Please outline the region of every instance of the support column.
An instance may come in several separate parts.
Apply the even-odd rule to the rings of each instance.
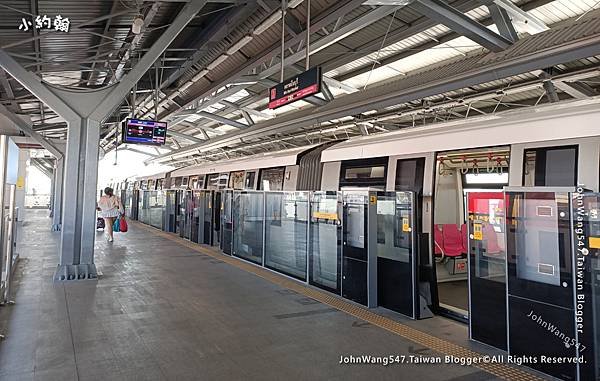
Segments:
[[[63,197],[62,198],[64,178],[63,176],[64,170],[64,157],[56,159],[52,182],[52,231],[61,231],[62,211],[62,203]]]
[[[54,280],[95,279],[97,275],[96,269],[93,259],[95,236],[96,204],[96,196],[100,122],[86,118],[68,120],[68,135],[66,153],[66,160],[64,168],[62,226],[59,264],[54,276]]]
[[[15,201],[15,205],[18,209],[18,213],[16,216],[15,221],[22,221],[25,207],[25,199],[27,179],[27,162],[30,158],[29,151],[24,149],[19,149],[19,158],[16,188]]]

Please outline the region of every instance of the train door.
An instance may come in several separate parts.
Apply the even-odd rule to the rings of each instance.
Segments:
[[[178,199],[179,195],[177,190],[171,190],[166,190],[165,210],[164,231],[175,233],[178,232],[178,224],[177,220],[178,210]]]
[[[396,168],[394,189],[398,192],[408,192],[412,194],[412,215],[413,221],[411,225],[413,236],[414,263],[416,267],[415,279],[416,291],[416,313],[415,318],[425,318],[434,316],[430,308],[437,303],[435,297],[437,291],[435,273],[435,263],[431,256],[431,203],[431,185],[426,186],[426,165],[429,160],[434,160],[433,154],[426,156],[396,159]],[[381,275],[395,277],[392,273]],[[431,172],[427,171],[432,177],[433,168]],[[431,184],[431,177],[427,182]]]
[[[212,226],[213,226],[212,233],[212,246],[220,246],[221,234],[221,223],[222,201],[222,191],[213,191]]]
[[[200,243],[200,229],[202,228],[201,219],[201,212],[202,210],[200,205],[201,201],[201,191],[195,190],[191,192],[191,199],[192,207],[190,225],[190,240],[196,243]]]
[[[199,238],[199,243],[208,245],[212,245],[212,234],[213,228],[212,226],[213,222],[212,218],[213,214],[213,191],[202,191],[202,201],[201,199],[202,213],[201,219],[202,221],[201,233],[201,238]]]
[[[232,212],[233,202],[233,190],[228,190],[223,192],[221,220],[221,249],[225,254],[232,255],[233,226]]]
[[[469,333],[472,340],[481,342],[503,350],[507,349],[506,308],[506,259],[505,236],[505,204],[503,192],[471,192],[467,194],[468,216],[468,250],[469,300]]]
[[[180,210],[180,218],[179,222],[180,226],[180,235],[182,238],[189,239],[191,238],[192,222],[192,218],[194,207],[192,193],[192,191],[186,190],[181,190],[182,198],[179,206]]]
[[[417,265],[416,246],[416,234],[414,213],[415,209],[415,198],[413,192],[377,192],[377,281],[378,305],[414,318],[418,318]]]
[[[510,152],[510,147],[494,147],[437,153],[434,199],[433,251],[436,263],[435,268],[438,310],[465,321],[469,319],[468,255],[469,251],[468,230],[468,216],[467,195],[471,192],[493,191],[500,192],[508,184]]]
[[[377,306],[376,281],[376,251],[373,245],[377,227],[376,212],[377,197],[375,192],[367,190],[349,190],[342,192],[343,206],[343,215],[342,280],[341,288],[342,296],[361,304],[372,307]]]

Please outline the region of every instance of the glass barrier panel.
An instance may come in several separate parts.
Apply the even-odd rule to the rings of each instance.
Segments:
[[[496,282],[505,283],[506,267],[505,233],[504,204],[504,194],[500,192],[468,192],[468,238],[471,264],[473,268],[472,276]]]
[[[233,236],[233,255],[249,260],[258,264],[262,264],[263,245],[264,197],[264,192],[236,192],[234,194],[233,221],[234,221]]]
[[[468,222],[461,231],[467,243],[469,278],[469,316],[470,338],[503,350],[507,349],[506,337],[507,333],[506,319],[498,319],[498,316],[506,316],[506,293],[505,200],[503,192],[467,192]],[[468,231],[463,231],[466,226]]]
[[[385,258],[405,263],[411,263],[412,257],[412,233],[413,209],[412,204],[413,200],[412,193],[408,192],[391,192],[389,193],[378,193],[377,198],[377,252],[379,258]]]
[[[266,211],[265,224],[265,266],[302,280],[306,280],[306,268],[308,233],[308,192],[265,192]]]
[[[314,192],[310,203],[309,254],[309,283],[319,287],[340,294],[341,269],[341,225],[342,205],[341,194],[337,192]]]
[[[141,191],[142,195],[142,197],[140,197],[141,201],[141,205],[139,215],[139,221],[149,225],[149,191],[145,191]]]
[[[569,199],[567,193],[551,192],[507,192],[507,214],[506,218],[508,253],[509,293],[514,295],[572,308],[572,286],[570,281],[572,273]]]
[[[150,225],[163,230],[163,211],[165,207],[165,193],[162,191],[150,191],[149,206],[149,221]]]
[[[584,362],[581,366],[580,373],[581,380],[600,380],[600,193],[575,193],[573,199],[573,216],[576,280],[575,299],[576,323],[580,345],[579,355],[583,357]]]

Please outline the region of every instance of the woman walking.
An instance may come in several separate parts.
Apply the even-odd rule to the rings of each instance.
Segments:
[[[120,199],[114,195],[112,188],[106,187],[104,190],[104,195],[100,197],[97,208],[100,212],[101,217],[105,219],[105,230],[108,234],[107,238],[108,242],[113,242],[113,224],[116,218],[120,216],[124,216],[124,208],[122,204]]]

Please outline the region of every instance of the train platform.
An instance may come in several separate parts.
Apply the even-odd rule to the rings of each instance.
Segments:
[[[402,318],[399,314],[365,309],[336,297],[328,296],[301,283],[219,253],[213,249],[191,244],[173,235],[136,223],[131,223],[129,232],[117,235],[113,243],[105,242],[100,231],[96,240],[97,266],[101,275],[97,281],[52,283],[52,275],[56,265],[57,234],[51,233],[46,211],[28,211],[25,225],[21,226],[20,262],[16,271],[14,292],[17,304],[0,309],[0,328],[7,336],[0,348],[0,380],[170,380],[249,379],[276,380],[327,379],[331,380],[392,379],[463,381],[510,379],[542,379],[535,375],[504,365],[484,368],[454,364],[426,364],[415,361],[455,354],[458,358],[479,353],[491,354],[489,348],[467,341],[465,326],[440,316],[417,322]],[[404,364],[340,364],[341,358],[361,355],[404,358]]]

